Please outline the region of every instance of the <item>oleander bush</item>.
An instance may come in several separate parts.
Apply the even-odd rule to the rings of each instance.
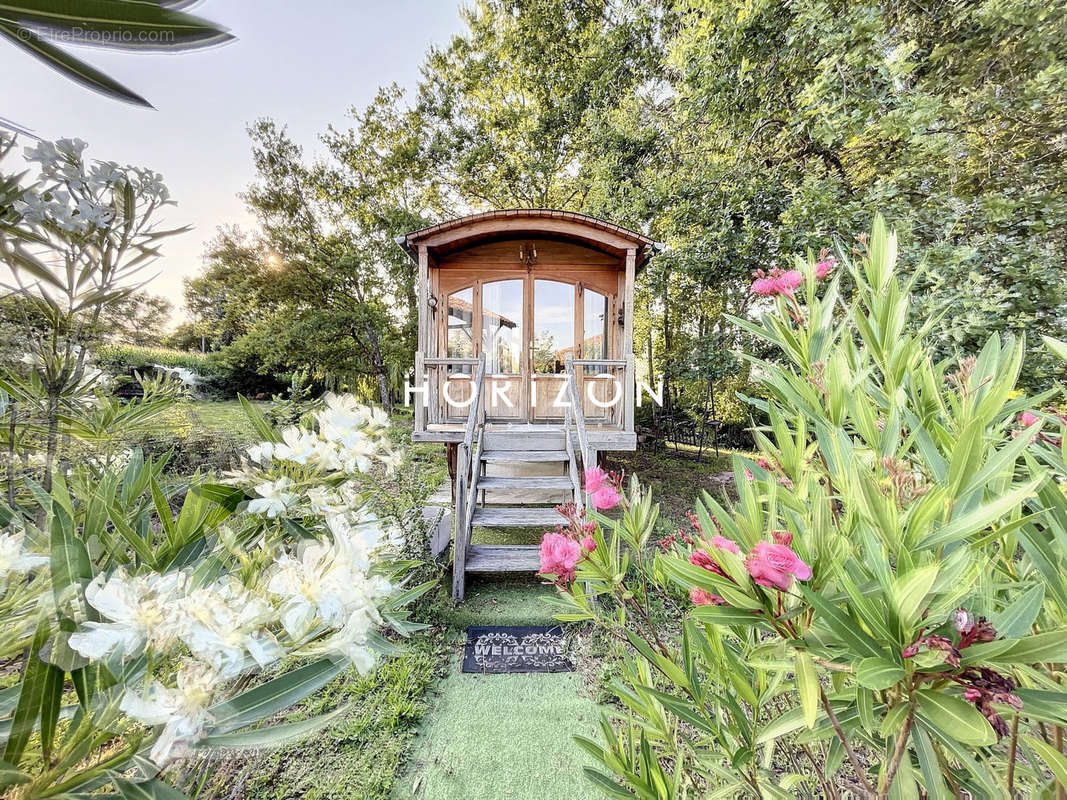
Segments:
[[[650,493],[631,480],[616,520],[597,511],[613,504],[611,475],[587,474],[592,507],[542,544],[542,572],[559,583],[560,620],[590,620],[625,644],[626,655],[610,688],[616,707],[602,722],[602,738],[578,742],[597,763],[586,772],[608,795],[618,797],[1045,797],[1067,785],[1062,733],[1067,723],[1067,696],[1062,687],[1067,649],[1067,471],[1064,466],[1067,419],[1048,409],[1055,392],[1027,398],[1015,389],[1025,349],[1023,342],[992,336],[981,352],[935,363],[924,337],[930,326],[908,327],[917,270],[906,280],[896,266],[896,239],[879,218],[862,255],[798,259],[793,269],[755,276],[762,315],[733,321],[781,352],[777,363],[751,358],[766,398],[753,401],[769,422],[754,431],[760,455],[733,461],[739,498],[725,507],[706,494],[686,526],[657,544],[652,541],[657,511]],[[1067,345],[1050,341],[1050,348],[1067,358]],[[853,288],[848,298],[840,290],[845,274]]]

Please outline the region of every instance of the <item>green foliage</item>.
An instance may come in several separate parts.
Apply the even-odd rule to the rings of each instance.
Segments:
[[[1062,7],[1023,0],[993,4],[937,3],[920,8],[906,3],[716,3],[688,0],[675,4],[679,17],[659,30],[670,70],[670,92],[635,96],[608,119],[600,161],[606,165],[603,213],[624,221],[636,212],[673,251],[652,264],[648,284],[653,296],[667,300],[663,313],[665,359],[674,356],[669,327],[686,336],[692,314],[678,320],[696,297],[741,317],[747,304],[744,287],[752,270],[788,265],[788,254],[830,247],[839,238],[847,248],[879,208],[902,232],[907,264],[927,263],[913,295],[921,315],[945,314],[928,339],[937,356],[975,354],[994,331],[1030,335],[1023,380],[1028,387],[1043,387],[1062,370],[1039,347],[1038,333],[1062,336],[1067,286],[1063,273],[1067,196],[1061,179],[1066,152],[1055,143],[1067,123],[1067,77],[1062,58],[1067,41],[1067,14]],[[725,329],[726,342],[749,349],[762,343]]]
[[[13,0],[6,3],[0,13],[0,36],[80,84],[109,97],[144,106],[151,106],[147,100],[104,73],[55,45],[55,40],[123,51],[137,52],[147,49],[162,51],[184,51],[217,45],[233,38],[220,26],[161,2],[149,3],[120,0],[103,4],[92,2],[28,2]]]
[[[218,358],[212,354],[204,354],[164,348],[129,345],[105,345],[96,351],[95,360],[102,367],[115,374],[119,374],[131,371],[148,372],[156,365],[186,368],[201,375],[208,376],[221,372]]]
[[[596,516],[595,549],[579,562],[575,582],[561,597],[563,620],[592,620],[630,645],[629,661],[610,689],[621,709],[598,742],[582,742],[602,768],[593,778],[619,796],[670,798],[717,792],[746,796],[915,796],[921,788],[932,796],[1037,794],[1050,787],[1043,763],[1056,773],[1060,760],[1030,741],[1059,739],[1065,719],[1049,705],[1067,702],[1060,684],[1067,637],[1063,543],[1067,534],[1064,447],[1067,419],[1049,411],[1030,416],[1052,393],[1028,399],[1015,390],[1026,350],[1022,342],[991,337],[976,357],[935,362],[927,342],[932,325],[909,321],[915,279],[896,267],[897,241],[878,217],[865,252],[824,287],[815,277],[815,259],[795,260],[804,282],[796,294],[780,295],[758,321],[736,317],[733,322],[780,351],[778,364],[750,356],[767,395],[758,402],[769,423],[756,431],[760,459],[734,458],[738,498],[725,506],[707,494],[696,508],[690,544],[671,543],[659,554],[649,553],[658,510],[634,480],[619,520]],[[674,612],[673,626],[657,625],[651,605],[661,602]],[[839,288],[845,277],[856,289],[848,301]]]

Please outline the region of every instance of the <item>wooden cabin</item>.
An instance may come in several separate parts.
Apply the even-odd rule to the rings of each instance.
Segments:
[[[537,571],[537,546],[471,546],[473,527],[553,527],[560,518],[552,506],[565,500],[584,501],[579,476],[604,451],[635,450],[634,415],[633,302],[635,276],[653,254],[656,244],[644,235],[583,214],[541,209],[511,209],[476,214],[444,222],[397,238],[418,266],[418,345],[415,368],[415,421],[413,441],[445,443],[453,480],[454,596],[462,599],[466,572]]]

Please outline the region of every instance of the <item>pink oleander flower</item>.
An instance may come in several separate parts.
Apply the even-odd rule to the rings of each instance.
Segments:
[[[791,294],[802,283],[803,278],[800,272],[796,270],[789,270],[782,273],[778,280],[781,294]]]
[[[740,549],[736,542],[730,539],[717,535],[710,540],[710,544],[715,548],[731,552],[735,554],[740,554]]]
[[[751,293],[763,296],[790,295],[802,283],[802,275],[796,270],[783,271],[776,268],[765,274],[762,270],[756,270],[753,274],[754,280],[750,288]]]
[[[836,258],[829,254],[829,250],[824,248],[820,253],[820,260],[816,263],[815,272],[816,278],[821,280],[826,278],[836,265]]]
[[[689,562],[697,566],[719,575],[726,576],[717,561],[709,555],[706,551],[701,549],[693,551],[689,557]]]
[[[579,542],[565,535],[553,532],[545,534],[541,541],[539,553],[540,557],[540,567],[539,574],[546,575],[556,575],[556,583],[571,583],[575,577],[575,568],[581,556],[581,548]]]
[[[1041,421],[1039,417],[1031,412],[1025,411],[1018,414],[1018,422],[1025,427],[1028,427]]]
[[[587,554],[595,551],[597,546],[595,540],[592,536],[585,536],[580,542],[580,546],[583,553]]]
[[[793,535],[791,532],[782,530],[776,530],[771,533],[775,542],[780,545],[787,546],[791,545],[793,539]]]
[[[812,577],[812,569],[787,546],[770,542],[762,541],[757,543],[750,553],[746,562],[746,568],[757,584],[786,591],[790,586],[794,577],[800,580],[806,580]]]
[[[600,467],[592,467],[585,470],[584,475],[586,493],[594,493],[606,485],[609,478],[608,473]]]
[[[975,627],[975,621],[973,616],[963,608],[958,608],[954,614],[953,621],[956,630],[962,634],[969,633]]]
[[[695,605],[722,605],[726,602],[724,598],[697,587],[690,588],[689,594],[691,602]]]
[[[978,689],[972,687],[966,689],[963,694],[963,698],[969,702],[974,703],[981,699],[983,695],[981,691]]]
[[[605,485],[591,495],[591,499],[594,506],[597,510],[608,510],[615,507],[619,503],[621,498],[615,487],[610,485]]]

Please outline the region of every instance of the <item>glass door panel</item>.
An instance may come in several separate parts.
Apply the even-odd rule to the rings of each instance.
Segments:
[[[473,288],[469,287],[453,293],[448,297],[447,310],[446,353],[448,358],[475,358]],[[448,368],[446,374],[439,374],[437,394],[442,410],[442,418],[451,421],[466,420],[471,396],[473,369],[470,365],[453,365]]]
[[[575,356],[575,285],[552,280],[534,280],[533,331],[531,351],[533,391],[532,410],[533,418],[541,420],[564,418],[566,395],[561,393],[565,385],[565,362],[568,355]]]
[[[526,419],[525,394],[525,380],[523,374],[523,334],[524,282],[521,278],[483,283],[482,287],[481,348],[486,358],[486,377],[483,389],[488,418],[504,420]]]

